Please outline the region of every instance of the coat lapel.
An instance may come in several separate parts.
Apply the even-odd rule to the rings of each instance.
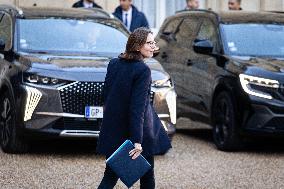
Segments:
[[[133,28],[137,28],[135,27],[136,23],[137,22],[135,22],[137,18],[137,10],[133,5],[132,7],[132,16],[130,28],[130,31],[133,31]]]

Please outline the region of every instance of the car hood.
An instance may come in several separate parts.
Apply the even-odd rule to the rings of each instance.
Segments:
[[[19,61],[27,67],[27,71],[33,73],[38,74],[44,76],[67,80],[86,81],[104,81],[105,76],[107,71],[107,67],[109,62],[112,57],[107,57],[85,56],[50,56],[44,55],[38,56],[26,55],[22,56],[21,54]],[[152,74],[152,81],[168,79],[171,76],[166,72],[158,61],[152,58],[145,60],[145,63],[150,67]]]
[[[254,76],[263,77],[271,79],[275,79],[284,82],[284,59],[282,58],[274,58],[276,59],[269,58],[249,57],[233,56],[235,57],[230,57],[230,63],[229,63],[227,68],[231,71],[235,73],[243,73]],[[234,70],[234,69],[238,69],[239,70]]]

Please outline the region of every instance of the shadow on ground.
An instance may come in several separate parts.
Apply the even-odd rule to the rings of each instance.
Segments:
[[[34,154],[55,154],[62,155],[66,154],[66,155],[70,154],[87,155],[96,155],[96,146],[97,140],[65,140],[61,139],[59,140],[38,141],[34,141],[29,153]],[[255,138],[247,140],[244,144],[244,147],[239,152],[254,152],[259,153],[257,152],[266,153],[284,153],[284,137],[281,138],[263,137],[261,138]],[[197,127],[193,129],[177,129],[177,133],[193,139],[208,142],[213,144],[213,140],[212,133],[211,129],[205,128],[198,129]]]
[[[284,137],[251,137],[249,138],[247,137],[241,150],[238,151],[243,152],[249,152],[274,153],[283,153],[284,155]],[[212,130],[210,129],[198,129],[194,128],[196,129],[177,129],[177,133],[184,135],[188,137],[207,142],[213,142]]]
[[[189,137],[190,137],[204,141],[209,142],[213,142],[213,139],[211,129],[205,129],[201,128],[203,129],[177,129],[177,133],[188,136]]]
[[[32,143],[31,148],[29,153],[34,154],[63,154],[61,155],[67,154],[65,155],[71,154],[75,154],[82,155],[86,154],[92,155],[96,155],[96,140],[67,140],[59,139],[61,140],[56,139],[58,140],[54,140],[34,141]]]

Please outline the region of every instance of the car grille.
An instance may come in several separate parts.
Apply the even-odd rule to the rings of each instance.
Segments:
[[[102,124],[102,119],[92,120],[88,120],[84,118],[62,118],[58,120],[53,126],[54,129],[65,130],[85,130],[98,131],[100,130],[101,122]]]
[[[63,112],[68,113],[83,115],[85,115],[85,107],[88,106],[102,106],[103,104],[103,95],[102,95],[104,83],[102,82],[74,82],[59,89],[63,110]]]
[[[65,113],[70,113],[74,114],[85,115],[85,107],[88,106],[103,106],[103,92],[104,82],[75,82],[70,84],[69,84],[60,88],[59,89],[61,100],[63,111]],[[150,97],[151,103],[153,103],[155,93],[151,90]]]

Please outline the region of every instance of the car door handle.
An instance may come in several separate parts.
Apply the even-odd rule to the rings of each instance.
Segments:
[[[193,64],[191,59],[188,59],[186,64],[188,65],[186,66],[191,66]]]
[[[161,58],[165,59],[165,58],[169,57],[168,56],[166,52],[163,52],[161,56]]]

